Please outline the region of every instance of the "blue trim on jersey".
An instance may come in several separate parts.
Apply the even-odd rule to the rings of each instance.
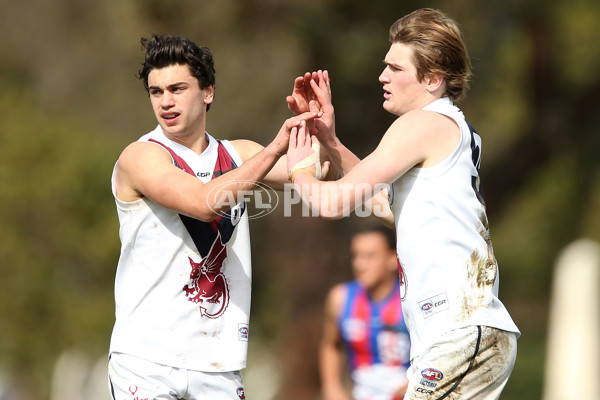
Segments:
[[[377,337],[384,331],[400,333],[404,332],[408,338],[407,328],[401,310],[399,281],[397,280],[391,293],[384,299],[377,302],[372,300],[367,291],[356,281],[351,281],[344,284],[346,291],[346,299],[337,323],[346,351],[351,369],[367,361],[371,364],[386,364],[380,353],[380,344]],[[386,311],[386,307],[390,307],[390,302],[397,301],[398,306],[397,310],[398,314],[394,322],[386,322],[382,313]],[[355,341],[350,341],[352,335],[357,335],[366,339]],[[362,311],[360,316],[356,315],[357,308]],[[409,363],[407,353],[405,367]],[[356,321],[361,321],[364,325]]]
[[[346,297],[346,301],[343,313],[340,316],[338,320],[338,325],[343,320],[348,318],[351,312],[353,303],[349,299],[354,299],[359,288],[358,282],[352,281],[344,284],[347,292]]]

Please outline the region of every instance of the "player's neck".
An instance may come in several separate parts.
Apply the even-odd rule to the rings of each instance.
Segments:
[[[190,149],[196,153],[200,154],[208,147],[209,141],[208,137],[204,130],[198,130],[191,134],[173,135],[165,134],[168,138]]]
[[[390,295],[394,288],[395,281],[391,279],[385,279],[380,282],[367,290],[370,298],[375,302],[379,302],[384,300]]]

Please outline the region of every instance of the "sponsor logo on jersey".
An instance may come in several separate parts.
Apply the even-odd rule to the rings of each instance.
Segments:
[[[420,384],[427,387],[431,388],[435,388],[440,380],[443,378],[442,372],[436,369],[428,368],[421,371],[421,375],[424,378],[420,380]],[[431,394],[432,392],[423,389],[423,393]]]
[[[366,321],[359,318],[347,318],[342,322],[341,327],[344,334],[348,341],[353,342],[357,342],[362,341],[367,339],[368,333],[368,327]]]
[[[421,375],[426,379],[432,381],[439,381],[443,379],[443,373],[440,371],[436,369],[430,368],[428,368],[421,371]]]
[[[248,325],[246,324],[238,324],[239,328],[238,329],[238,339],[241,341],[248,341],[249,329]]]
[[[424,299],[418,303],[424,318],[427,318],[435,314],[448,310],[449,307],[446,293],[444,293],[425,299]]]
[[[242,387],[238,387],[237,390],[237,394],[240,400],[244,400],[246,399],[245,396],[244,388]]]

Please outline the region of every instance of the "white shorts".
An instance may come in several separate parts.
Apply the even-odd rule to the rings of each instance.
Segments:
[[[407,373],[409,384],[404,400],[415,400],[419,399],[436,400],[474,399],[481,400],[494,400],[498,399],[512,371],[516,359],[517,347],[517,338],[515,333],[505,331],[485,326],[470,326],[451,331],[443,335],[437,343],[432,346],[424,353],[413,360]]]
[[[151,400],[155,399],[170,400],[241,400],[245,399],[242,377],[240,371],[211,373],[177,368],[158,364],[130,355],[119,353],[113,353],[110,357],[108,366],[109,388],[113,400]]]
[[[353,371],[352,376],[352,395],[354,400],[390,400],[406,382],[406,369],[402,366],[391,366],[380,364],[373,365],[359,368]]]

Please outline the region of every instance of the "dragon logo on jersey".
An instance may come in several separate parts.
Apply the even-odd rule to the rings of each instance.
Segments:
[[[190,275],[190,281],[183,289],[189,300],[195,303],[201,303],[200,312],[202,316],[206,316],[210,318],[217,318],[225,312],[229,302],[229,292],[227,282],[224,275],[221,270],[224,261],[227,256],[227,251],[220,238],[219,233],[208,255],[198,263],[188,257],[192,269]]]
[[[180,213],[180,218],[202,258],[198,264],[188,257],[191,267],[190,280],[182,289],[190,302],[200,303],[200,315],[212,318],[218,318],[226,311],[229,301],[229,291],[226,277],[222,269],[227,253],[226,245],[230,240],[241,217],[246,209],[245,202],[241,202],[210,222],[205,222]],[[213,179],[238,167],[222,143],[218,140],[217,157],[213,173]],[[164,147],[171,155],[174,165],[193,176],[197,176],[193,169],[169,147],[158,141],[151,139],[149,140]]]

